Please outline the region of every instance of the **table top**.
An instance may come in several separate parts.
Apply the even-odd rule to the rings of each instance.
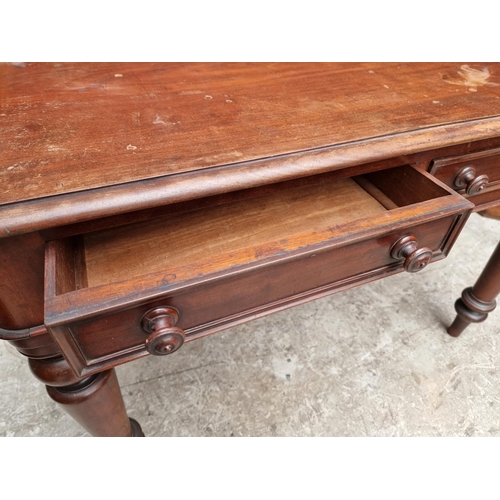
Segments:
[[[0,136],[2,144],[0,159],[0,236],[47,226],[71,213],[76,220],[148,207],[163,202],[170,202],[257,185],[383,159],[402,152],[407,154],[438,147],[445,141],[449,145],[500,136],[500,63],[408,63],[272,63],[202,63],[190,64],[168,63],[28,63],[0,65]]]

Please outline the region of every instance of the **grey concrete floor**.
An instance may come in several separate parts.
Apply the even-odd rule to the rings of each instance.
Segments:
[[[473,325],[458,339],[450,338],[444,330],[454,317],[453,305],[463,288],[473,284],[500,237],[500,222],[473,214],[447,259],[432,265],[415,275],[401,274],[284,311],[188,344],[174,355],[161,358],[148,357],[117,369],[129,415],[137,419],[148,436],[500,436],[500,344],[497,340],[499,311],[493,312],[485,323]],[[8,343],[0,344],[0,436],[84,436],[88,435],[48,398],[42,385],[31,376],[25,360]]]

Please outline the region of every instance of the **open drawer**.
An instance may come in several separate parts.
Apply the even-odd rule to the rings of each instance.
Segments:
[[[48,242],[46,249],[46,278],[45,305],[46,325],[77,374],[88,374],[149,354],[167,354],[174,351],[183,343],[280,309],[403,270],[416,271],[447,254],[473,206],[461,196],[426,173],[408,165],[344,179],[336,172],[239,192],[230,197],[201,205],[150,220]]]

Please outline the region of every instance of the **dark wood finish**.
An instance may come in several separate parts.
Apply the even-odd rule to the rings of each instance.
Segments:
[[[470,196],[473,196],[480,193],[484,189],[486,188],[489,182],[489,177],[486,175],[477,175],[476,170],[473,166],[467,166],[459,170],[453,182],[454,186],[458,189],[465,189],[465,193]]]
[[[72,386],[80,382],[82,378],[77,376],[62,356],[56,356],[49,359],[43,359],[29,358],[29,367],[34,376],[40,381],[45,384],[54,387],[59,387]]]
[[[418,272],[427,266],[432,261],[433,253],[430,248],[426,247],[418,248],[418,239],[413,235],[406,235],[401,238],[395,243],[391,249],[391,256],[396,259],[404,259],[403,267],[406,272]]]
[[[44,284],[42,271],[44,264],[44,240],[36,233],[29,234],[7,238],[0,238],[0,267],[1,271],[0,282],[0,315],[1,321],[0,326],[6,329],[22,329],[43,324],[44,319],[43,304],[43,290]]]
[[[488,313],[492,312],[496,308],[496,303],[495,299],[500,292],[500,243],[496,248],[475,284],[470,288],[466,288],[455,304],[457,315],[453,323],[448,329],[448,333],[455,337],[459,336],[470,323],[482,322],[488,317]]]
[[[69,362],[81,373],[93,373],[107,366],[111,366],[144,356],[147,352],[144,345],[145,337],[140,324],[141,317],[150,307],[168,305],[179,310],[181,314],[178,326],[186,332],[186,342],[214,333],[222,329],[316,298],[401,271],[403,265],[390,257],[390,247],[404,232],[400,230],[382,237],[378,240],[367,240],[333,250],[313,251],[298,261],[291,259],[265,268],[243,273],[235,273],[213,283],[209,281],[193,284],[186,293],[162,292],[160,283],[156,283],[157,295],[145,303],[137,295],[121,300],[129,300],[130,308],[114,313],[112,308],[105,312],[94,311],[94,318],[67,318],[67,324],[51,326],[51,330],[64,350]],[[460,218],[451,217],[410,228],[425,245],[436,249],[434,260],[444,257],[447,248],[456,235],[461,224]],[[109,289],[108,299],[112,301],[119,288]],[[446,230],[450,231],[449,238],[442,239]],[[373,265],[373,269],[367,269],[367,261]],[[359,256],[359,260],[353,259],[353,255]],[[168,301],[161,299],[162,294]],[[444,243],[444,250],[439,248]]]
[[[495,148],[461,155],[454,155],[435,159],[431,164],[430,172],[449,186],[470,197],[479,195],[488,190],[493,189],[498,189],[500,186],[500,148]],[[482,205],[481,201],[474,199],[477,206]]]
[[[45,359],[57,357],[61,355],[61,352],[58,345],[54,341],[50,335],[49,335],[46,330],[44,334],[31,337],[27,339],[11,341],[10,342],[20,353],[31,359]]]
[[[46,332],[34,330],[34,337],[20,341],[11,342],[20,352],[28,356],[30,369],[35,377],[46,385],[49,396],[62,406],[64,410],[76,420],[90,433],[94,436],[144,436],[142,430],[137,422],[127,416],[116,374],[112,370],[89,377],[80,377],[70,367],[53,341]]]
[[[135,277],[159,274],[171,284],[184,282],[201,274],[206,275],[274,256],[279,259],[285,252],[292,253],[309,246],[339,240],[356,239],[355,233],[367,238],[370,229],[373,236],[384,231],[383,226],[392,227],[396,224],[408,224],[464,211],[473,207],[451,191],[443,188],[424,173],[409,167],[403,167],[382,172],[377,176],[368,176],[372,182],[378,182],[397,202],[391,201],[391,207],[400,209],[388,212],[381,203],[350,179],[322,179],[320,183],[293,186],[281,185],[259,197],[233,201],[224,205],[178,213],[174,219],[167,217],[92,233],[79,240],[86,248],[78,251],[85,254],[85,270],[90,288],[131,280]],[[73,276],[67,277],[65,268],[76,269],[80,262],[64,249],[73,242],[65,239],[53,246],[53,259],[58,266],[54,282],[47,278],[48,296],[56,297],[76,290]],[[411,195],[401,196],[401,183],[408,177],[412,190]],[[387,178],[392,179],[383,186],[381,181]],[[388,195],[382,193],[386,204]],[[118,260],[122,266],[115,266]]]
[[[500,137],[500,120],[489,119],[482,123],[469,122],[466,130],[462,130],[463,125],[452,125],[411,133],[407,137],[393,136],[329,147],[316,151],[309,151],[273,158],[235,164],[197,171],[134,182],[70,194],[66,194],[0,206],[0,237],[32,231],[45,230],[59,226],[131,212],[150,209],[166,204],[196,199],[264,185],[364,164],[385,159],[390,162],[403,151],[405,155],[421,152],[430,147],[439,148],[442,144],[483,139],[496,132]]]
[[[146,349],[150,354],[159,356],[173,353],[183,345],[185,338],[185,334],[182,329],[174,326],[177,322],[179,315],[177,309],[167,306],[162,307],[156,307],[145,314],[141,320],[141,326],[143,330],[150,334],[145,342]]]
[[[142,437],[143,433],[138,423],[128,418],[126,412],[115,371],[108,370],[82,380],[71,386],[60,387],[46,386],[49,396],[60,405],[73,418],[93,436],[100,437]]]
[[[367,279],[375,279],[402,270],[417,271],[430,261],[445,256],[455,235],[465,221],[471,205],[421,171],[405,166],[351,179],[325,178],[319,183],[280,185],[262,195],[207,208],[176,214],[174,221],[167,217],[89,234],[78,240],[86,247],[76,253],[84,256],[89,288],[76,289],[73,275],[68,277],[67,269],[77,270],[80,260],[75,259],[72,243],[65,239],[47,245],[46,306],[46,323],[78,374],[88,374],[156,351],[149,341],[145,343],[141,317],[148,309],[166,305],[176,307],[182,314],[178,325],[182,332],[171,332],[177,339],[175,346],[180,347],[185,333],[186,342],[240,322],[246,317],[254,317],[354,285]],[[409,231],[417,235],[423,249],[413,245],[415,238],[394,253],[391,248]],[[352,254],[364,255],[362,260],[351,259]],[[412,187],[412,193],[402,194],[407,185]],[[392,208],[388,210],[373,195]]]
[[[455,124],[461,132],[470,129],[470,122],[499,115],[498,86],[500,82],[500,66],[496,64],[383,64],[377,63],[343,64],[127,64],[28,64],[22,68],[0,65],[0,92],[4,150],[0,169],[3,204],[175,174],[207,170],[212,167],[266,158],[338,144],[360,142],[379,137],[393,138],[431,127]],[[482,133],[492,136],[493,121]],[[28,145],[30,150],[29,157],[19,155]],[[26,170],[32,182],[26,183]],[[443,134],[450,140],[450,131]]]
[[[28,330],[44,323],[51,329],[11,341],[29,359],[34,373],[50,387],[49,393],[95,435],[140,435],[140,428],[126,417],[112,367],[148,354],[158,342],[164,353],[190,341],[253,318],[404,270],[415,270],[448,254],[470,211],[500,205],[500,181],[497,164],[500,148],[500,63],[477,64],[70,64],[52,64],[0,65],[0,135],[3,147],[0,163],[0,325],[2,331]],[[108,397],[102,413],[117,411],[117,419],[99,423],[97,405]],[[161,310],[150,322],[147,312]],[[456,172],[472,165],[458,180]]]
[[[59,66],[32,64],[22,68],[0,67],[4,151],[0,168],[0,186],[6,186],[0,197],[0,236],[42,229],[242,189],[433,149],[500,136],[499,64],[478,65],[446,64],[369,64],[192,64],[66,64]],[[26,158],[26,144],[31,145]]]
[[[491,190],[487,189],[482,190],[480,194],[474,196],[473,200],[475,204],[474,212],[481,212],[485,210],[489,210],[498,206],[498,204],[500,197],[500,189],[496,188]]]

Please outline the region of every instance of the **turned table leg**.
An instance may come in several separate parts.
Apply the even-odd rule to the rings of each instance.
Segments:
[[[137,421],[128,418],[114,368],[82,379],[76,378],[63,357],[46,360],[29,359],[30,369],[39,380],[45,383],[49,396],[56,402],[75,420],[93,436],[136,437],[144,436]]]
[[[87,378],[71,386],[61,387],[46,386],[49,396],[55,401],[75,420],[93,436],[102,437],[144,437],[141,427],[134,419],[128,418],[126,412],[115,371],[112,369]]]
[[[128,417],[114,368],[88,377],[80,378],[76,376],[60,353],[50,337],[46,334],[28,339],[10,342],[22,353],[28,356],[30,369],[36,378],[45,384],[50,397],[56,402],[75,420],[93,436],[106,437],[140,437],[144,436],[140,425],[134,420]]]
[[[447,331],[452,336],[456,337],[460,335],[471,322],[481,322],[485,320],[490,312],[494,310],[496,306],[495,298],[500,292],[500,243],[499,243],[490,258],[478,279],[473,287],[466,288],[463,292],[461,297],[455,302],[455,308],[457,315],[454,321]]]

